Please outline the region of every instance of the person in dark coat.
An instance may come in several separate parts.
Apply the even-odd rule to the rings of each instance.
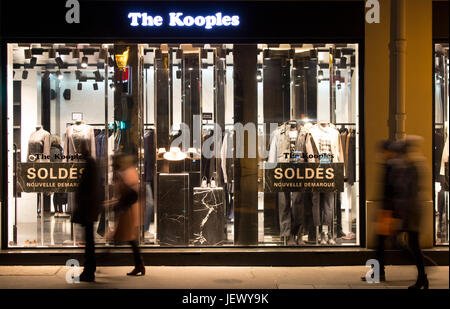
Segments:
[[[393,141],[386,140],[379,143],[380,158],[383,171],[382,182],[382,208],[379,212],[377,220],[380,225],[380,221],[384,221],[387,219],[393,218],[393,207],[392,203],[393,191],[393,177],[392,173],[393,167],[393,159],[397,156],[395,151],[392,149]],[[385,281],[385,264],[384,260],[385,248],[385,243],[388,237],[392,236],[392,232],[389,228],[381,230],[379,227],[377,230],[377,243],[376,258],[379,263],[380,270],[379,277],[380,281]],[[366,281],[366,276],[362,276],[360,280]],[[372,279],[374,275],[372,272]]]
[[[83,171],[79,185],[79,186],[76,192],[76,205],[74,211],[73,210],[72,222],[80,224],[85,228],[85,258],[84,269],[80,277],[80,281],[94,281],[95,279],[96,264],[95,253],[94,232],[93,230],[94,224],[98,219],[101,209],[101,199],[99,194],[100,190],[99,171],[95,159],[91,156],[87,142],[83,142],[81,145],[81,154],[86,165]]]
[[[392,172],[393,176],[393,196],[392,203],[394,216],[400,220],[400,226],[399,231],[403,232],[407,235],[409,252],[413,258],[418,271],[418,276],[415,284],[409,287],[409,289],[428,289],[429,284],[425,270],[423,256],[419,243],[420,210],[419,195],[421,190],[420,185],[421,166],[424,166],[425,159],[413,149],[418,147],[423,138],[416,136],[407,136],[406,140],[396,142],[394,150],[398,153],[397,160]]]

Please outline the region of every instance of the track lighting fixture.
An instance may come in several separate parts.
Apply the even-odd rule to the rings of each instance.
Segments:
[[[49,58],[53,58],[52,59],[56,57],[56,50],[52,48],[50,48],[48,54],[49,52]]]
[[[28,75],[28,71],[26,70],[25,69],[22,73],[22,79],[25,79],[23,80],[27,79]]]
[[[113,67],[114,67],[114,61],[111,55],[108,59],[108,66]]]
[[[80,55],[80,53],[79,49],[74,49],[72,52],[72,57],[75,59],[79,59]]]
[[[25,49],[24,52],[25,59],[31,59],[32,55],[32,53],[31,48],[29,49]]]
[[[265,60],[270,60],[270,56],[269,49],[265,49],[263,52],[264,61]]]
[[[84,56],[82,58],[81,67],[86,68],[87,68],[88,64],[88,57]]]
[[[93,84],[93,89],[96,90],[98,90],[98,84],[96,83]]]
[[[62,73],[60,73],[62,72],[58,70],[56,74],[57,78],[60,80],[62,80],[64,77]]]
[[[257,82],[261,82],[262,80],[262,74],[261,70],[257,70]]]
[[[106,49],[101,48],[99,51],[99,59],[101,59],[106,60],[107,56]]]
[[[30,60],[30,65],[32,69],[36,64],[37,62],[37,58],[36,57],[32,57]]]
[[[319,70],[318,73],[318,79],[321,80],[325,77],[324,76],[323,70]]]
[[[102,82],[103,80],[103,78],[99,70],[95,71],[94,72],[96,82]]]
[[[59,56],[55,58],[55,62],[56,62],[59,68],[64,68],[65,66],[65,64],[61,57],[60,58]]]
[[[48,79],[50,76],[50,72],[49,71],[45,71],[43,75],[44,80],[45,79]]]
[[[80,90],[82,90],[82,84],[80,81],[77,85],[77,89]]]

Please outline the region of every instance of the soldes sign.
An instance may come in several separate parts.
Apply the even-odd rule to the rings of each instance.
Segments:
[[[78,187],[85,167],[85,163],[52,163],[41,162],[37,163],[18,163],[17,183],[18,191],[23,192],[74,192]]]
[[[344,163],[329,163],[325,164],[321,163],[279,163],[273,168],[264,167],[264,192],[268,193],[275,192],[344,192]]]
[[[203,16],[203,15],[194,16],[185,14],[181,12],[170,12],[166,20],[160,15],[152,15],[148,13],[134,12],[130,12],[127,17],[130,21],[130,26],[137,27],[139,26],[144,27],[162,27],[166,21],[169,27],[194,27],[208,29],[212,29],[215,27],[237,27],[240,23],[240,17],[237,15],[230,16],[219,12],[212,15]]]

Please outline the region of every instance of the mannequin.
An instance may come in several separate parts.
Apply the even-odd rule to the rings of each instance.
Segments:
[[[344,162],[340,135],[339,132],[326,121],[318,121],[318,124],[310,128],[306,143],[307,153],[317,155],[312,158],[309,158],[309,162],[315,162],[324,164],[336,162]],[[313,208],[313,219],[316,230],[316,243],[319,243],[319,233],[320,225],[322,228],[321,239],[320,244],[324,245],[328,244],[332,245],[335,244],[334,237],[332,232],[333,222],[333,211],[335,194],[331,192],[314,192],[312,196]]]
[[[305,143],[306,133],[302,125],[295,120],[291,120],[280,125],[276,130],[272,139],[269,152],[268,163],[298,163],[304,161],[303,154],[305,150]],[[296,245],[292,223],[297,223],[299,227],[297,234],[297,244],[303,244],[302,240],[304,223],[304,215],[303,194],[300,192],[279,192],[278,196],[280,228],[280,234],[285,245]]]
[[[80,146],[83,140],[87,140],[89,147],[90,155],[95,159],[96,155],[95,148],[95,137],[93,127],[89,125],[85,124],[85,122],[80,120],[76,120],[74,124],[66,129],[65,146],[65,155],[67,156],[80,154]],[[69,158],[68,158],[67,161],[74,161]]]
[[[36,129],[30,136],[28,144],[27,162],[50,162],[50,134],[48,131],[44,130],[42,124],[36,125]],[[42,198],[42,194],[37,194],[37,212],[39,216],[43,205],[45,210],[49,209],[50,201],[47,195]]]
[[[76,120],[72,126],[67,127],[65,136],[64,153],[66,157],[67,162],[76,162],[80,161],[81,157],[81,145],[83,141],[87,141],[87,145],[89,146],[89,150],[91,157],[96,158],[95,137],[94,130],[92,126],[85,124],[85,122],[81,120]],[[68,203],[67,212],[70,213],[73,208],[75,202],[75,198],[74,193],[68,193]]]
[[[42,128],[41,124],[36,125],[36,129],[30,136],[28,144],[28,153],[27,160],[28,162],[32,161],[37,162],[49,162],[48,158],[50,154],[50,133]],[[35,156],[37,160],[33,160],[33,157],[31,157],[31,161],[29,156]]]

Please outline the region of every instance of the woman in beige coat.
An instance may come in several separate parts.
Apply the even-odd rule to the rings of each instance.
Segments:
[[[138,173],[136,169],[136,161],[133,156],[125,155],[116,155],[113,159],[115,194],[117,201],[115,208],[115,213],[116,223],[114,235],[115,242],[127,242],[131,245],[133,252],[135,266],[134,270],[127,274],[131,276],[145,275],[145,267],[139,250],[138,241],[140,221],[140,204],[138,198],[139,187],[138,178]]]

